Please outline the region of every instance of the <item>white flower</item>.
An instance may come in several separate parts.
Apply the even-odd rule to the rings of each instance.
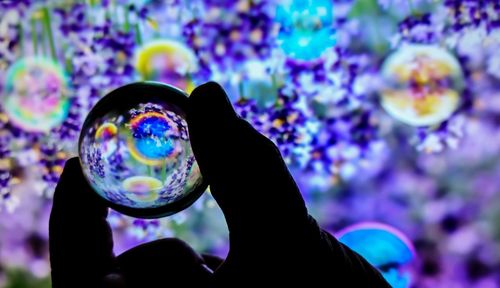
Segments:
[[[20,199],[14,195],[9,192],[3,191],[2,190],[0,197],[0,209],[1,211],[4,207],[8,213],[13,213],[19,205],[20,203]]]
[[[500,50],[496,50],[489,58],[488,65],[487,69],[488,73],[497,78],[500,79]]]

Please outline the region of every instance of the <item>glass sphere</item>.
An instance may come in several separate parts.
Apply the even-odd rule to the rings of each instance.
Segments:
[[[386,280],[392,287],[399,288],[407,288],[411,286],[411,277],[408,268],[416,257],[415,248],[409,239],[400,231],[391,226],[385,224],[373,222],[363,222],[348,227],[335,234],[339,241],[361,255],[372,265],[378,269]]]
[[[194,88],[194,83],[190,78],[190,74],[195,73],[198,69],[197,59],[191,49],[180,42],[169,40],[156,40],[146,44],[136,51],[135,58],[135,68],[144,80],[148,80],[169,83],[190,93]]]
[[[67,96],[68,84],[68,78],[59,64],[49,59],[38,57],[29,57],[20,59],[10,66],[6,74],[5,83],[2,100],[5,111],[11,122],[17,127],[28,132],[48,132],[53,128],[59,125],[66,119],[69,109],[69,101]]]
[[[437,46],[416,44],[404,46],[388,57],[382,68],[384,87],[381,92],[382,107],[395,119],[412,126],[429,126],[438,124],[448,119],[456,110],[460,103],[460,94],[463,87],[463,76],[460,64],[455,57],[446,50]]]
[[[201,174],[190,145],[186,116],[187,95],[177,88],[164,84],[153,82],[138,82],[121,87],[113,91],[100,100],[90,112],[85,121],[79,138],[79,155],[85,177],[98,195],[107,201],[109,206],[122,213],[132,216],[144,218],[154,218],[173,214],[184,209],[193,203],[205,190],[207,186]]]

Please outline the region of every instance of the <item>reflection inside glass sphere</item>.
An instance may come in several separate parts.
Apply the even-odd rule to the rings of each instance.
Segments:
[[[113,91],[102,99],[90,112],[85,122],[81,133],[79,147],[80,158],[86,178],[98,194],[110,203],[110,206],[123,213],[139,217],[157,217],[175,213],[187,207],[201,195],[206,187],[190,145],[185,112],[183,108],[186,104],[187,96],[180,90],[171,86],[152,82],[142,82],[124,86]]]

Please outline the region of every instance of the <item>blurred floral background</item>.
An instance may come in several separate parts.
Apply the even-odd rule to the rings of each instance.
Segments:
[[[190,92],[195,86],[210,80],[218,81],[225,87],[239,113],[277,144],[302,190],[311,213],[323,227],[364,256],[381,270],[394,287],[470,287],[491,288],[500,287],[500,47],[500,2],[496,0],[308,0],[259,1],[255,0],[157,0],[53,0],[0,0],[0,287],[50,287],[47,229],[53,191],[66,159],[75,155],[80,126],[91,107],[110,90],[134,81],[151,80],[169,83]],[[226,256],[227,250],[227,229],[221,212],[208,192],[192,206],[171,217],[153,220],[134,219],[112,211],[108,219],[113,228],[116,254],[143,242],[163,237],[179,237],[200,251]]]

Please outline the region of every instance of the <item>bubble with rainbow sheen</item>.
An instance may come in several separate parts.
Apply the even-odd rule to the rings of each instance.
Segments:
[[[20,59],[13,63],[8,69],[6,73],[3,93],[2,98],[3,106],[9,119],[15,126],[28,132],[48,132],[53,128],[58,126],[66,119],[69,110],[68,87],[68,79],[66,74],[59,64],[49,59],[40,57],[29,57]]]
[[[98,195],[106,200],[111,207],[127,215],[145,218],[153,218],[173,214],[189,206],[203,193],[207,186],[201,174],[190,145],[185,109],[187,102],[187,94],[175,87],[156,82],[138,82],[121,87],[113,91],[100,100],[87,116],[82,129],[79,142],[79,155],[85,177]]]
[[[381,91],[381,103],[386,112],[394,118],[409,125],[416,126],[429,126],[436,125],[448,119],[459,108],[464,82],[464,78],[460,64],[454,56],[445,49],[438,46],[417,44],[409,44],[403,46],[388,57],[385,61],[382,68],[382,74],[384,86]]]
[[[277,7],[276,16],[275,20],[280,26],[278,37],[278,42],[286,55],[293,59],[308,61],[314,60],[320,57],[323,52],[327,49],[334,46],[336,42],[335,30],[333,27],[334,16],[333,15],[333,1],[329,0],[284,0]]]
[[[180,42],[172,40],[162,39],[149,42],[138,49],[135,54],[135,64],[136,70],[144,80],[158,81],[168,84],[173,85],[190,93],[194,89],[194,85],[190,75],[198,71],[198,65],[196,56],[190,48]]]
[[[361,222],[347,227],[335,234],[339,241],[361,255],[372,265],[378,269],[389,284],[395,288],[406,288],[410,287],[412,283],[412,279],[410,271],[411,265],[416,258],[416,251],[411,241],[402,232],[391,226],[382,223],[374,222]]]
[[[117,135],[118,129],[115,124],[111,123],[104,123],[98,127],[95,133],[95,138],[97,142],[102,148],[102,154],[107,157],[114,153],[117,148]]]

